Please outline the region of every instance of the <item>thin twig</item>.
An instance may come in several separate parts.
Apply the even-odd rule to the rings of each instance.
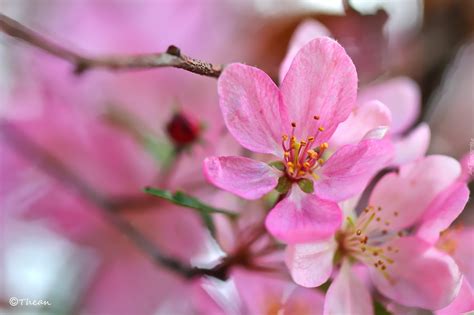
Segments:
[[[99,194],[80,178],[70,170],[60,161],[31,140],[25,134],[12,124],[4,121],[0,123],[0,130],[4,141],[19,154],[26,159],[33,157],[39,160],[38,166],[47,174],[72,189],[82,197],[96,207],[108,222],[127,237],[135,246],[150,258],[154,262],[187,278],[203,275],[208,275],[222,279],[226,279],[230,266],[229,262],[225,260],[222,264],[210,269],[195,268],[186,265],[174,258],[170,257],[163,253],[156,247],[154,243],[144,236],[140,231],[127,221],[118,216],[115,209],[116,204],[105,197]],[[232,264],[239,263],[232,259]]]
[[[24,41],[57,57],[68,61],[75,66],[74,73],[80,74],[92,69],[101,68],[111,70],[147,69],[161,67],[173,67],[183,69],[190,72],[206,76],[217,78],[221,73],[223,69],[223,65],[216,65],[192,58],[181,53],[180,49],[174,45],[169,46],[166,52],[146,54],[128,55],[116,55],[92,57],[83,55],[57,44],[38,33],[16,21],[0,13],[0,31],[13,37]]]

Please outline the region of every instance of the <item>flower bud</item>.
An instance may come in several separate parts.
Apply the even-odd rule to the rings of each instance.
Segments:
[[[199,139],[201,131],[200,125],[198,121],[182,112],[176,112],[166,126],[166,130],[168,135],[175,145],[180,146],[184,146],[189,145],[193,143]]]

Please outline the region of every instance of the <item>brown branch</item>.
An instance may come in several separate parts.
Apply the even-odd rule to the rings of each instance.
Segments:
[[[0,31],[13,37],[28,43],[57,57],[65,60],[74,65],[76,74],[81,74],[88,70],[99,68],[110,70],[121,70],[146,69],[164,67],[171,67],[183,69],[190,72],[206,76],[217,78],[221,73],[223,69],[223,65],[216,65],[198,60],[185,55],[181,53],[180,49],[173,45],[169,46],[166,52],[148,54],[126,55],[116,55],[92,57],[85,56],[51,41],[40,34],[12,19],[0,13]]]
[[[39,161],[38,166],[43,172],[67,186],[98,209],[107,222],[113,226],[124,235],[140,250],[155,263],[187,278],[204,275],[212,276],[218,278],[223,279],[227,278],[229,268],[233,265],[241,263],[234,257],[230,256],[220,264],[211,269],[194,268],[184,264],[176,259],[163,253],[156,247],[154,243],[147,238],[135,227],[128,221],[117,215],[116,210],[116,204],[107,198],[98,193],[78,176],[66,167],[62,162],[35,143],[26,135],[11,123],[3,121],[0,124],[0,128],[2,139],[21,156],[26,159],[34,158]]]

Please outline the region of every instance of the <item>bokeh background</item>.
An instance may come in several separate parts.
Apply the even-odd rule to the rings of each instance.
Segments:
[[[162,52],[171,44],[180,47],[185,54],[217,64],[243,62],[261,68],[277,81],[279,66],[285,56],[291,36],[301,22],[311,19],[321,22],[346,49],[356,65],[361,88],[397,76],[408,76],[420,85],[422,107],[418,122],[425,121],[431,127],[432,137],[429,151],[460,158],[474,147],[474,1],[418,0],[354,0],[349,2],[316,0],[204,0],[200,1],[134,0],[0,0],[0,12],[17,20],[62,45],[92,55]],[[0,33],[0,117],[17,125],[32,139],[47,149],[83,178],[95,190],[116,200],[129,200],[131,204],[120,215],[147,233],[169,253],[198,265],[211,253],[209,237],[202,229],[199,219],[176,206],[157,204],[141,196],[143,187],[150,184],[188,191],[209,202],[241,205],[226,194],[218,196],[202,177],[200,160],[211,152],[236,150],[232,140],[226,138],[217,103],[216,80],[174,69],[113,72],[95,69],[77,77],[70,64]],[[190,307],[183,297],[183,282],[148,262],[124,237],[109,227],[68,183],[63,183],[44,174],[39,166],[45,158],[33,155],[19,156],[2,134],[0,147],[0,313],[21,314],[26,310],[9,307],[8,297],[27,297],[52,301],[52,308],[27,308],[28,313],[85,314],[143,313],[164,314],[184,313]],[[179,112],[199,124],[199,141],[191,149],[176,153],[176,139],[170,136],[169,125]],[[458,222],[474,225],[473,204],[471,200]]]

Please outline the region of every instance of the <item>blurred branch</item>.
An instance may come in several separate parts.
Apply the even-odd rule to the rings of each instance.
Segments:
[[[169,46],[166,52],[148,54],[130,55],[116,55],[93,57],[85,56],[51,41],[40,34],[30,29],[16,21],[0,13],[0,31],[13,37],[24,41],[57,57],[65,60],[73,64],[75,68],[74,73],[79,74],[95,68],[102,68],[110,70],[120,70],[143,69],[162,67],[171,67],[183,69],[187,71],[206,76],[218,78],[223,69],[223,65],[216,65],[195,59],[182,54],[179,48],[173,45]]]
[[[152,241],[147,238],[135,227],[126,220],[117,215],[116,208],[117,204],[97,192],[80,178],[65,166],[62,162],[35,143],[26,135],[11,123],[3,121],[0,124],[0,130],[2,134],[2,139],[7,142],[9,146],[25,159],[31,159],[32,157],[39,161],[38,165],[41,170],[73,190],[96,207],[107,221],[128,238],[132,243],[155,263],[183,276],[187,278],[204,275],[212,276],[221,279],[226,279],[230,266],[237,264],[247,264],[247,260],[240,261],[238,256],[228,256],[222,263],[211,269],[196,268],[186,265],[174,258],[168,256],[159,250]]]

